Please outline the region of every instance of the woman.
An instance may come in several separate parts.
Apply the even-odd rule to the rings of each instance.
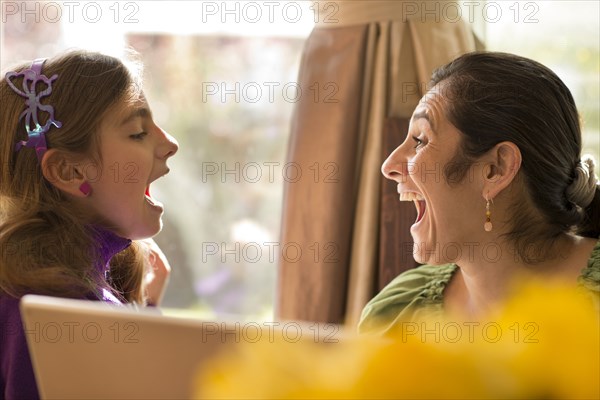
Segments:
[[[581,157],[581,134],[578,114],[573,98],[565,85],[551,70],[532,60],[510,54],[477,52],[464,55],[434,72],[430,90],[421,100],[413,114],[407,138],[383,163],[382,172],[387,178],[397,182],[401,201],[414,201],[418,212],[417,220],[411,228],[415,260],[425,265],[400,275],[378,294],[364,309],[359,327],[360,332],[385,332],[399,322],[427,317],[477,318],[508,297],[511,281],[522,273],[545,279],[559,279],[589,289],[597,303],[600,292],[600,193],[592,159]]]

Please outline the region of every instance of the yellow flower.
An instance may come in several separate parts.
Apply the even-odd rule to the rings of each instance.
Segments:
[[[600,398],[600,330],[598,312],[580,293],[570,289],[534,285],[522,288],[505,306],[485,319],[470,322],[445,320],[410,321],[399,327],[393,338],[343,336],[336,345],[301,341],[292,344],[282,340],[243,344],[204,368],[199,374],[197,384],[198,396],[210,398],[266,398],[289,399],[320,398],[343,399],[358,398],[463,399],[530,398],[547,399]]]

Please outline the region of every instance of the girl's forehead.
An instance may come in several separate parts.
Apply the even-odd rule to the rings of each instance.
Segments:
[[[126,124],[139,117],[147,117],[151,115],[149,107],[145,97],[141,96],[137,100],[122,99],[112,106],[107,114],[102,124],[118,127]]]

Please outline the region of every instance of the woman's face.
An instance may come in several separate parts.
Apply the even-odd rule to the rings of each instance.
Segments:
[[[151,237],[160,232],[162,225],[161,217],[163,212],[163,205],[150,196],[150,183],[168,173],[167,160],[178,151],[177,141],[154,123],[149,106],[143,97],[135,103],[121,101],[107,115],[100,126],[100,152],[102,159],[101,168],[96,168],[96,164],[92,163],[83,171],[92,189],[85,204],[91,207],[95,216],[119,235],[133,240]]]
[[[412,116],[408,133],[404,142],[394,150],[382,165],[382,172],[386,178],[396,181],[401,201],[414,201],[418,214],[417,219],[410,229],[415,244],[413,250],[415,260],[420,263],[439,264],[458,261],[460,257],[466,257],[465,248],[476,249],[476,242],[481,233],[485,215],[485,203],[481,196],[482,185],[481,180],[483,170],[476,162],[469,170],[463,181],[449,185],[444,174],[445,169],[452,160],[459,147],[461,134],[445,117],[445,101],[440,91],[440,87],[436,86],[421,99]]]

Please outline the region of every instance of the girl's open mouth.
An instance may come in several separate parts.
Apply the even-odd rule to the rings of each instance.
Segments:
[[[148,185],[145,191],[145,199],[149,204],[153,206],[162,208],[163,207],[161,203],[154,199],[152,197],[150,193],[150,185]]]

